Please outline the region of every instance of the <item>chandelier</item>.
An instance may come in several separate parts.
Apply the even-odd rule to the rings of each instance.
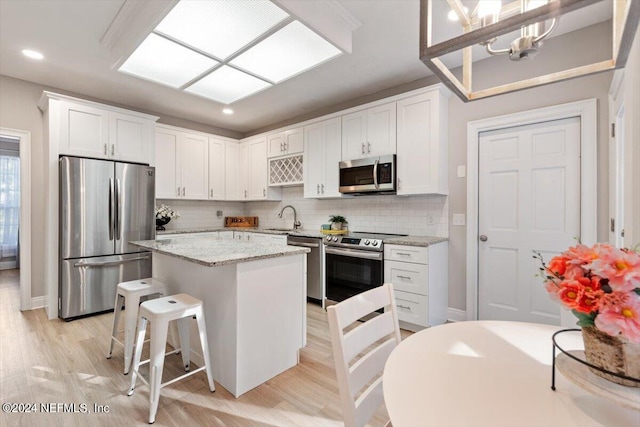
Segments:
[[[507,55],[513,61],[530,60],[537,55],[545,39],[556,29],[561,15],[599,2],[604,0],[478,0],[471,11],[459,0],[446,0],[450,10],[450,19],[458,20],[462,27],[463,34],[432,45],[433,17],[433,1],[440,2],[444,0],[420,0],[420,60],[459,97],[466,102],[596,73],[624,67],[640,18],[640,0],[612,0],[613,53],[611,59],[532,78],[525,79],[477,91],[472,91],[472,45],[482,45],[491,56]],[[462,49],[462,82],[458,79],[442,60],[443,56]],[[511,42],[509,48],[497,49],[494,44],[499,37],[517,30],[521,33]]]

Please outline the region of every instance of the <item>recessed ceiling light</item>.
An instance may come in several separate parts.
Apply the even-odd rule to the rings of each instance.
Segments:
[[[298,21],[294,21],[249,49],[234,59],[230,63],[254,74],[276,83],[298,74],[342,53],[340,50]]]
[[[29,58],[37,60],[41,60],[45,57],[44,56],[42,53],[35,51],[27,49],[23,49],[21,53]]]
[[[224,108],[222,111],[224,114],[229,115],[233,114],[235,112],[230,108]]]

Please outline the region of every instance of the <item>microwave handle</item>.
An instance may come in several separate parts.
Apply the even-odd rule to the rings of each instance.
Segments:
[[[379,160],[376,159],[374,163],[373,171],[373,175],[374,185],[376,189],[379,189],[379,185],[378,181],[377,172]]]

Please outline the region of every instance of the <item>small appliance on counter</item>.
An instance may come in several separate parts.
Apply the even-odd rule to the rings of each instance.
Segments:
[[[230,217],[224,217],[224,226],[228,228],[253,228],[258,227],[258,216],[232,216]]]

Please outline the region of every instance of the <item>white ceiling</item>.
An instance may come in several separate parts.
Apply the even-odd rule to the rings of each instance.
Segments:
[[[401,84],[432,75],[418,58],[419,20],[419,0],[340,0],[341,4],[362,24],[354,33],[352,51],[262,92],[234,103],[235,115],[224,116],[221,104],[112,70],[113,60],[100,42],[125,0],[0,0],[0,74],[70,91],[139,109],[182,118],[243,133]],[[600,3],[599,9],[591,9],[561,23],[560,33],[600,22],[610,17],[610,0]],[[36,62],[25,58],[19,51],[26,48],[42,52],[45,56],[44,61]],[[438,31],[457,31],[459,25],[438,17]],[[437,9],[446,6],[445,0],[436,0]]]

